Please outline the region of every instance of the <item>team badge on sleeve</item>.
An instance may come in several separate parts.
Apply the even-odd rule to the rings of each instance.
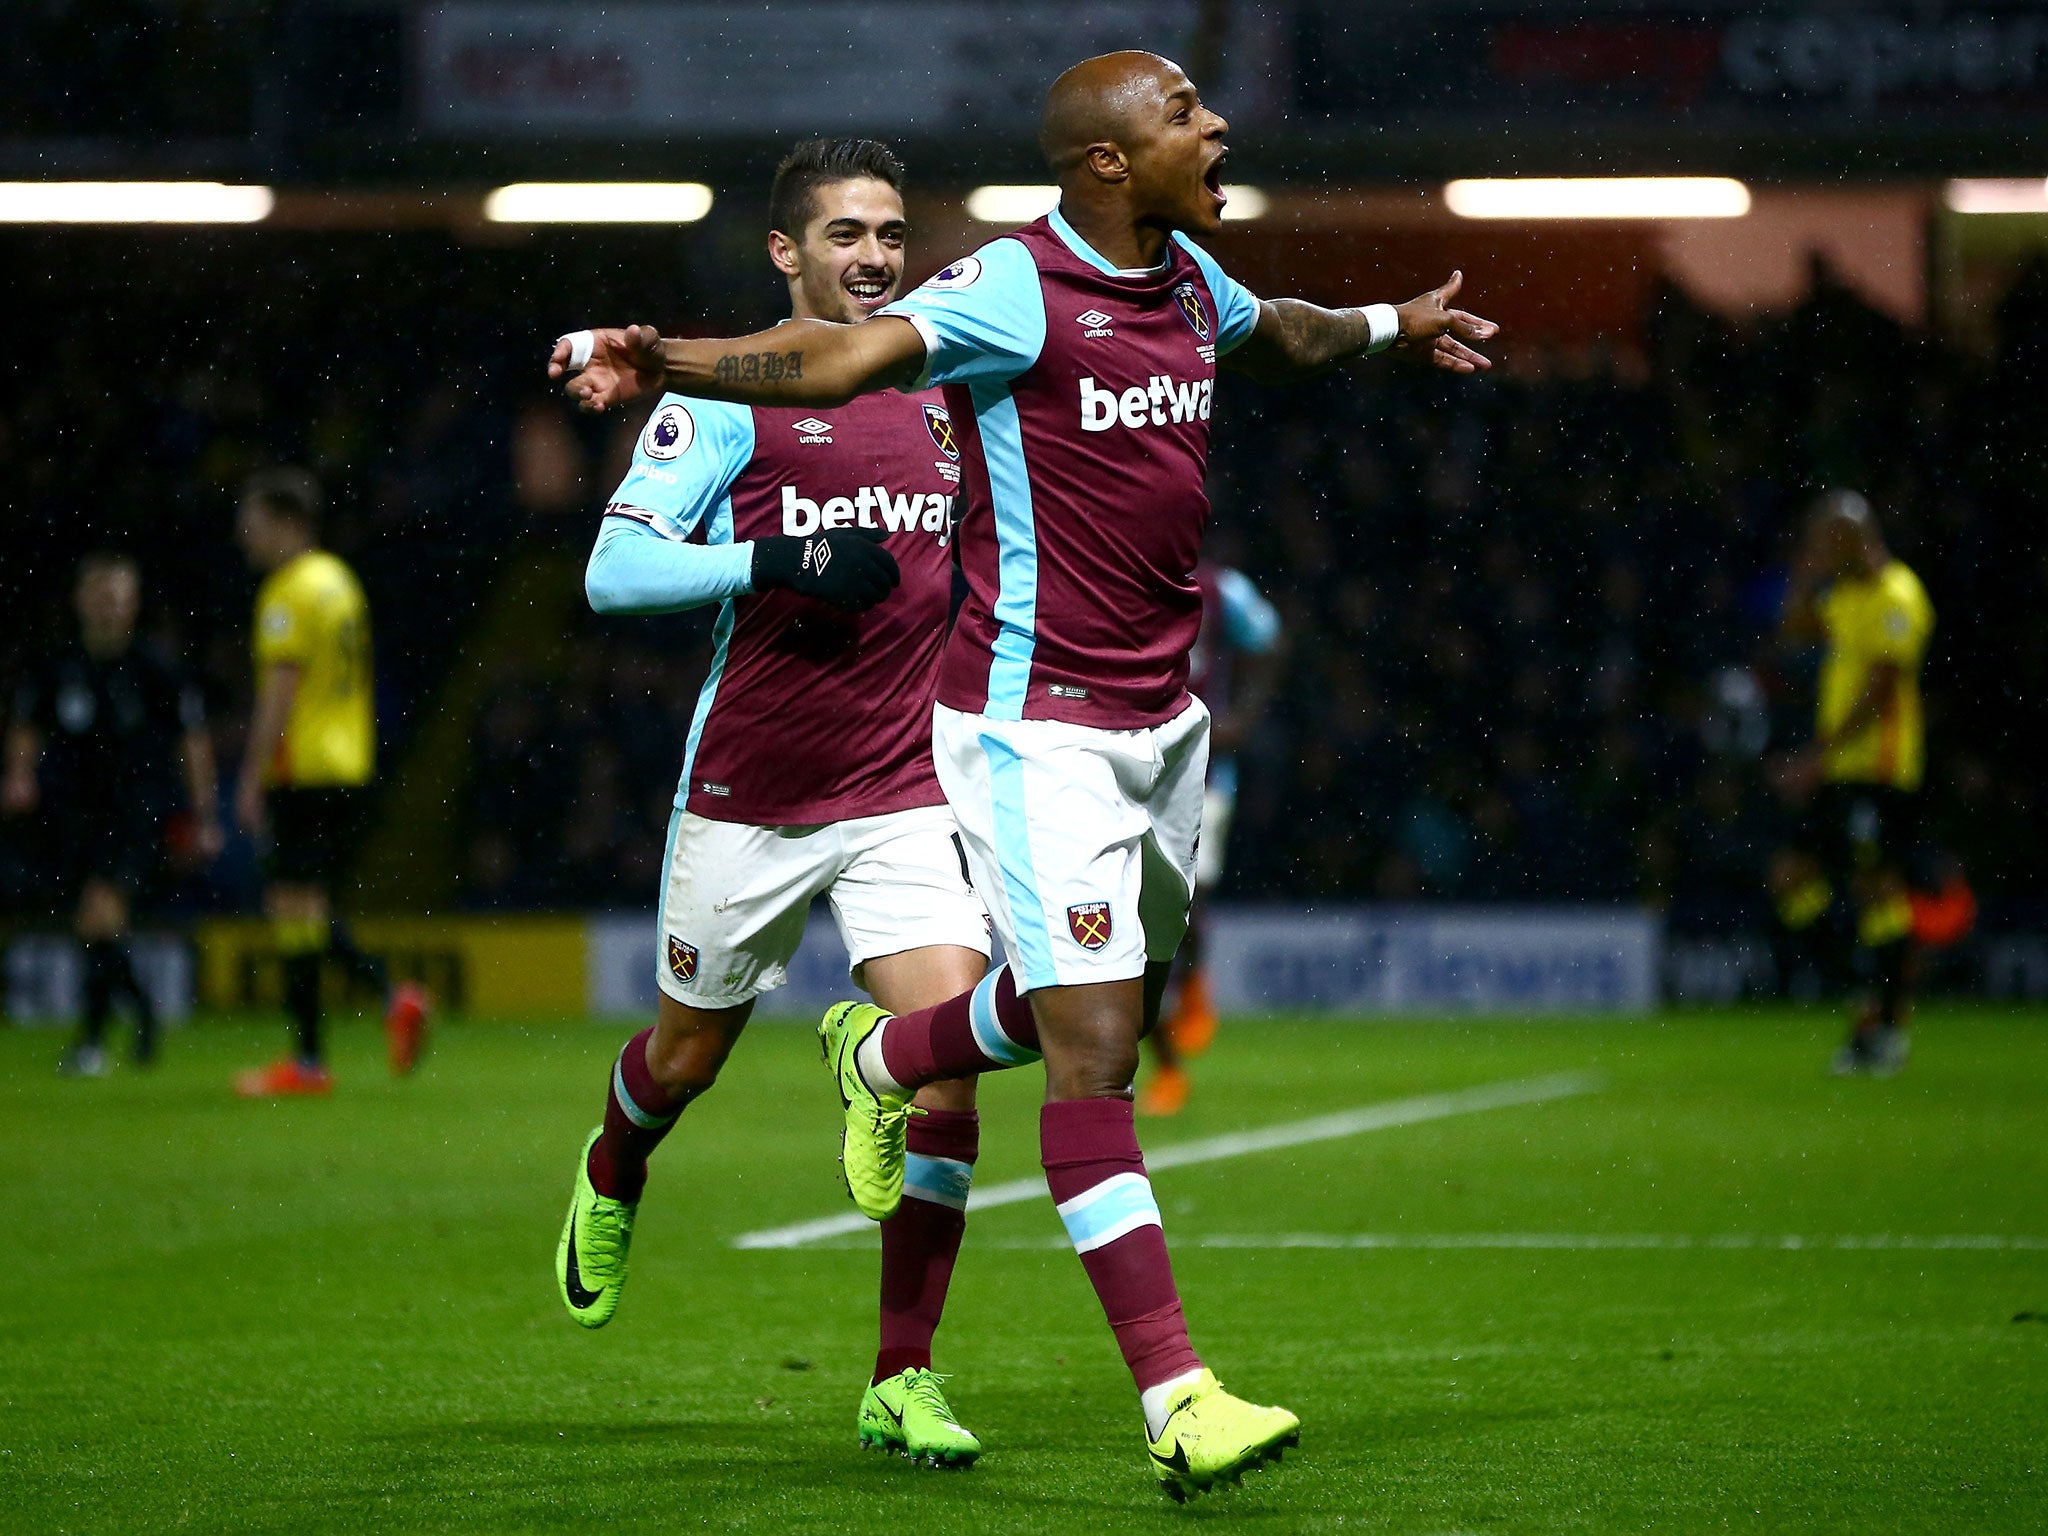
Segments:
[[[1205,307],[1193,283],[1184,281],[1173,290],[1173,295],[1184,317],[1202,342],[1210,341],[1211,333],[1210,321]]]
[[[944,408],[927,403],[923,407],[924,420],[930,435],[935,444],[950,460],[958,461],[961,455],[949,412]]]
[[[1071,936],[1085,951],[1099,951],[1108,943],[1112,935],[1113,923],[1109,903],[1104,900],[1070,905],[1067,909],[1067,918]]]
[[[675,459],[690,448],[696,435],[694,420],[687,408],[679,403],[671,402],[656,412],[643,432],[641,442],[642,449],[650,458],[663,461]]]
[[[672,976],[679,982],[687,984],[695,979],[699,965],[699,953],[696,947],[670,934],[666,942],[667,963]]]

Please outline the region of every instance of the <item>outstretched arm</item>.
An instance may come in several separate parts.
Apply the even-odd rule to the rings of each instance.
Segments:
[[[564,391],[586,412],[601,412],[641,396],[662,391],[755,406],[834,407],[862,394],[912,384],[924,369],[926,351],[922,337],[908,320],[885,316],[856,325],[799,319],[747,337],[720,339],[665,339],[650,325],[572,333],[555,342],[548,376],[565,380]]]
[[[1262,301],[1257,325],[1250,336],[1227,356],[1226,366],[1265,382],[1286,382],[1312,376],[1334,365],[1391,347],[1408,352],[1454,374],[1470,374],[1491,368],[1491,361],[1467,344],[1487,341],[1499,332],[1499,325],[1450,306],[1462,285],[1462,272],[1455,272],[1443,286],[1401,305],[1331,310],[1292,298]],[[1376,329],[1374,310],[1392,312],[1378,316],[1382,326]]]

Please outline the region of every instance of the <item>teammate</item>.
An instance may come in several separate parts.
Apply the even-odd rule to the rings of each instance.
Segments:
[[[1188,238],[1220,227],[1225,126],[1175,64],[1132,51],[1085,60],[1053,83],[1039,133],[1062,193],[1056,212],[950,266],[868,324],[850,328],[802,322],[742,339],[664,340],[645,326],[561,338],[549,367],[587,409],[600,410],[663,385],[683,395],[824,410],[873,391],[940,383],[964,448],[966,510],[959,533],[968,594],[941,661],[933,739],[938,774],[1010,960],[964,996],[895,1018],[872,1005],[838,1004],[819,1030],[845,1106],[843,1157],[855,1203],[879,1220],[900,1205],[909,1096],[932,1081],[1013,1065],[1042,1050],[1048,1083],[1039,1139],[1049,1187],[1138,1387],[1151,1459],[1163,1489],[1177,1500],[1273,1458],[1299,1435],[1295,1415],[1228,1395],[1191,1348],[1134,1126],[1131,1081],[1187,916],[1208,749],[1208,713],[1185,687],[1201,606],[1194,576],[1206,515],[1207,424],[1218,358],[1264,379],[1299,378],[1400,343],[1461,374],[1490,366],[1469,347],[1496,327],[1450,306],[1461,278],[1404,305],[1342,310],[1251,297]]]
[[[128,942],[132,902],[163,859],[170,786],[181,768],[186,802],[194,821],[193,852],[208,863],[222,848],[213,750],[200,694],[155,647],[135,638],[141,591],[137,565],[124,554],[95,553],[80,563],[74,593],[80,640],[51,657],[16,692],[0,806],[8,816],[26,816],[44,807],[43,777],[52,788],[45,824],[64,867],[63,883],[76,897],[74,927],[84,951],[83,1013],[79,1037],[59,1068],[68,1075],[98,1077],[109,1070],[103,1041],[115,1001],[124,999],[135,1021],[134,1061],[148,1065],[157,1055],[158,1023],[152,1001],[135,974]]]
[[[295,1051],[270,1065],[237,1074],[235,1090],[244,1097],[327,1095],[333,1087],[323,1041],[322,967],[329,956],[386,998],[386,1032],[391,1069],[396,1076],[412,1072],[422,1048],[426,995],[411,982],[392,989],[383,960],[361,952],[332,908],[332,884],[352,844],[376,756],[369,612],[362,589],[346,563],[317,545],[320,500],[317,482],[303,469],[281,468],[258,474],[245,483],[236,534],[252,567],[266,574],[257,595],[254,624],[255,700],[235,801],[237,820],[260,843],[267,843],[265,909],[282,959],[286,1007],[295,1024]]]
[[[1211,712],[1211,751],[1195,865],[1195,890],[1179,958],[1177,981],[1168,995],[1160,1023],[1148,1036],[1155,1059],[1155,1070],[1136,1100],[1140,1115],[1172,1116],[1185,1107],[1191,1083],[1184,1060],[1205,1053],[1219,1027],[1204,965],[1205,899],[1221,879],[1236,800],[1237,773],[1234,754],[1266,711],[1277,675],[1281,631],[1278,613],[1241,571],[1205,561],[1194,574],[1202,599],[1202,618],[1190,663],[1189,692]]]
[[[650,1154],[689,1103],[712,1086],[760,997],[782,985],[814,896],[829,897],[858,983],[889,1009],[917,1009],[967,991],[987,969],[990,929],[932,766],[930,700],[952,592],[951,532],[963,450],[938,391],[874,396],[820,413],[663,398],[649,419],[607,513],[587,570],[588,598],[603,613],[663,613],[718,602],[714,659],[692,721],[669,834],[659,921],[657,1022],[628,1041],[611,1073],[603,1125],[585,1145],[557,1255],[557,1276],[569,1313],[586,1328],[604,1325],[617,1307]],[[931,1346],[961,1239],[979,1132],[970,1078],[923,1089],[908,1143],[908,1197],[883,1225],[880,1349],[856,1418],[860,1440],[934,1465],[969,1465],[981,1446],[957,1421],[931,1368]],[[798,323],[860,323],[896,296],[905,262],[901,164],[883,144],[854,139],[802,143],[780,165],[771,191],[768,248]]]
[[[1871,988],[1833,1065],[1837,1073],[1891,1074],[1905,1065],[1915,958],[1914,920],[1903,863],[1916,834],[1925,749],[1919,670],[1934,621],[1933,609],[1915,572],[1889,553],[1866,499],[1851,490],[1822,495],[1809,518],[1785,609],[1784,636],[1792,644],[1824,643],[1814,740],[1784,763],[1780,776],[1793,791],[1811,796],[1801,837],[1775,858],[1770,880],[1781,920],[1794,929],[1815,925],[1840,895],[1853,903],[1859,973]]]

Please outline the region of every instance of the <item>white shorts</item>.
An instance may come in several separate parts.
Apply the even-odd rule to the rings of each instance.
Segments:
[[[1138,978],[1149,961],[1171,960],[1186,930],[1203,806],[1210,716],[1198,699],[1165,725],[1137,730],[1107,730],[1052,721],[1001,721],[935,706],[934,761],[967,849],[974,877],[1009,957],[1019,990]]]
[[[784,984],[789,962],[802,942],[813,897],[827,894],[856,979],[867,960],[929,946],[952,945],[990,954],[989,920],[967,875],[964,853],[950,811],[940,805],[816,826],[766,827],[711,820],[678,808],[671,821],[658,926],[657,982],[665,995],[685,1005],[706,1009],[732,1008]]]

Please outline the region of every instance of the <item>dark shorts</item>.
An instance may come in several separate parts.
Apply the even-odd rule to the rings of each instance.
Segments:
[[[1881,868],[1903,868],[1918,837],[1920,794],[1884,785],[1832,781],[1819,787],[1808,810],[1798,843],[1835,878],[1848,879],[1860,872]]]
[[[72,812],[54,817],[50,826],[53,849],[69,895],[75,899],[89,881],[105,881],[132,899],[155,874],[161,862],[163,846],[162,830],[154,820],[137,814]]]
[[[271,789],[267,798],[271,837],[264,867],[269,880],[296,884],[329,885],[353,851],[365,793],[359,787],[300,787]]]

